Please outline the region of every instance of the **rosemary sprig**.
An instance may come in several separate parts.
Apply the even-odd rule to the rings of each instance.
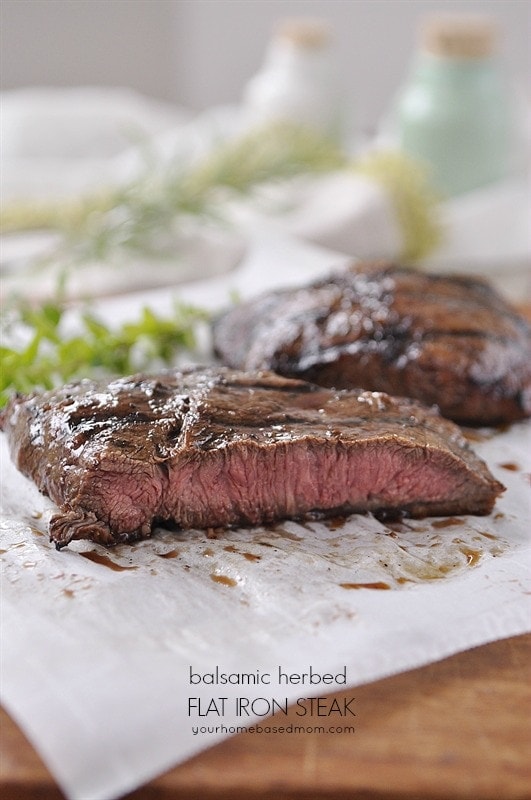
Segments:
[[[304,173],[321,172],[342,167],[345,163],[345,157],[334,143],[309,130],[282,122],[226,142],[200,163],[186,168],[179,159],[170,164],[157,164],[156,159],[150,158],[141,174],[125,185],[83,197],[75,202],[67,201],[47,203],[13,203],[5,206],[0,217],[0,229],[4,232],[53,227],[64,234],[68,254],[84,258],[104,258],[119,250],[154,255],[168,255],[175,247],[176,233],[187,218],[223,219],[221,199],[236,195],[248,195],[264,183],[286,179]]]
[[[187,189],[194,196],[201,196],[212,187],[223,187],[238,193],[245,194],[262,183],[287,179],[305,173],[317,173],[341,168],[347,163],[346,156],[333,141],[307,128],[285,123],[276,124],[255,130],[240,139],[234,140],[212,154],[190,174]]]
[[[198,163],[186,167],[179,158],[162,165],[153,154],[146,153],[144,169],[129,183],[71,201],[44,203],[27,202],[6,204],[0,216],[1,232],[51,227],[63,233],[62,249],[55,256],[72,264],[78,259],[108,259],[118,253],[160,257],[175,255],[179,232],[191,219],[224,221],[223,209],[232,197],[244,195],[250,197],[260,186],[306,174],[318,173],[340,169],[352,169],[380,183],[392,201],[404,238],[403,252],[398,255],[408,261],[419,260],[438,245],[441,235],[436,213],[438,202],[420,166],[399,153],[375,152],[351,162],[333,141],[309,129],[286,123],[276,123],[224,142]]]

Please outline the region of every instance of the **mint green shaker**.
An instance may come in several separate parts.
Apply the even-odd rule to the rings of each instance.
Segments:
[[[457,15],[428,18],[421,30],[421,44],[408,82],[399,94],[395,114],[395,123],[400,149],[426,165],[432,185],[443,197],[457,195],[493,183],[506,177],[509,171],[511,128],[511,108],[505,83],[494,52],[497,36],[496,26],[490,18]]]

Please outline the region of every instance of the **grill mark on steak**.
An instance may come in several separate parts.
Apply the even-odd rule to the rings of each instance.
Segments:
[[[336,272],[305,287],[270,292],[227,311],[214,325],[214,344],[217,355],[230,367],[249,370],[270,369],[282,375],[304,379],[328,387],[365,389],[412,397],[429,405],[437,404],[444,416],[466,424],[495,424],[521,419],[531,414],[531,326],[485,282],[468,276],[432,275],[388,264],[367,264]]]
[[[422,516],[489,513],[503,489],[464,439],[457,427],[426,406],[380,393],[331,390],[269,373],[243,373],[213,367],[201,370],[174,371],[117,380],[107,385],[93,381],[84,381],[42,394],[14,397],[0,418],[15,465],[60,507],[50,522],[50,536],[59,549],[74,539],[87,538],[106,545],[148,537],[155,523],[162,522],[186,528],[214,528],[265,523],[288,517],[301,519],[316,512],[332,515],[366,512],[378,514]]]

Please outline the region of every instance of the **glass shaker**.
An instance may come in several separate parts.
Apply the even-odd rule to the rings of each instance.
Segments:
[[[325,22],[319,19],[299,18],[281,22],[269,43],[262,67],[246,86],[243,99],[246,123],[256,125],[280,121],[285,121],[310,127],[324,134],[337,138],[340,134],[341,125],[336,77],[333,63],[331,30]]]
[[[498,31],[494,20],[488,17],[453,15],[428,17],[421,29],[420,45],[409,79],[400,92],[395,110],[395,129],[401,150],[428,165],[432,185],[444,196],[454,196],[493,183],[506,177],[509,171],[512,120],[511,103],[496,53]]]

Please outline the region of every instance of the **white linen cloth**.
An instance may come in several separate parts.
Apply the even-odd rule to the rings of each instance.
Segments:
[[[463,517],[447,527],[437,527],[432,520],[415,521],[390,529],[368,516],[354,515],[339,529],[316,522],[232,531],[211,541],[200,531],[178,533],[159,530],[150,541],[109,550],[79,542],[57,553],[43,534],[50,505],[12,466],[1,434],[2,652],[1,701],[37,749],[70,800],[113,800],[248,724],[266,724],[267,701],[282,703],[329,693],[420,666],[483,643],[531,630],[531,513],[528,474],[531,469],[531,422],[516,424],[504,433],[488,433],[473,446],[508,489],[488,518]],[[345,262],[345,256],[269,234],[254,239],[243,262],[230,274],[181,286],[179,298],[217,310],[225,306],[233,289],[246,298],[265,288],[303,282]],[[102,301],[95,308],[105,319],[118,322],[136,315],[145,303],[163,313],[172,307],[168,290],[155,291]],[[227,673],[270,673],[270,685],[196,685],[189,673],[214,673],[216,667]],[[286,685],[279,681],[278,668],[285,672],[346,674],[346,684]],[[386,582],[390,590],[349,590],[347,585]],[[238,715],[237,697],[253,702],[254,716]]]
[[[154,138],[185,127],[193,116],[188,110],[152,99],[126,88],[87,86],[78,88],[30,87],[0,92],[0,131],[2,175],[2,194],[4,202],[16,198],[49,198],[74,195],[116,179],[116,161],[136,145],[143,145]]]

